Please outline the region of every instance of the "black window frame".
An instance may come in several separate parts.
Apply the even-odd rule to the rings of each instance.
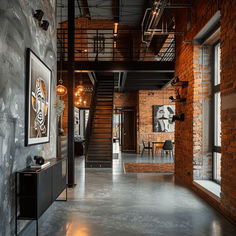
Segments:
[[[215,68],[216,60],[215,51],[218,44],[220,47],[220,40],[217,40],[212,46],[212,59],[213,57],[212,64],[212,105],[213,122],[212,125],[212,141],[213,139],[212,146],[212,180],[217,183],[220,184],[221,184],[221,180],[220,180],[216,178],[217,174],[216,172],[217,170],[217,166],[216,168],[217,162],[215,155],[216,154],[218,153],[221,154],[221,144],[220,146],[216,146],[215,143],[216,132],[215,127],[215,122],[216,118],[215,107],[216,106],[215,101],[215,95],[218,93],[222,94],[221,93],[220,87],[221,81],[219,81],[219,84],[215,85],[215,80],[216,72]],[[221,114],[221,109],[219,111]]]

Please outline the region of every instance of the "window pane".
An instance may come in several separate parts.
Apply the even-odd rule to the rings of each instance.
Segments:
[[[220,55],[221,57],[220,43],[216,45],[214,49],[214,61],[215,59],[214,63],[215,65],[214,80],[214,85],[216,85],[220,84],[220,74],[221,70],[220,65]]]
[[[221,181],[221,153],[217,153],[215,152],[213,156],[214,160],[213,162],[214,164],[214,179],[219,182]]]
[[[214,94],[214,115],[215,113],[214,120],[214,145],[217,146],[221,146],[221,108],[221,103],[220,92]]]
[[[214,98],[215,106],[215,142],[215,146],[221,146],[221,111],[220,113],[221,109],[220,110],[221,106],[221,103],[220,92],[219,92],[214,95],[215,100]]]

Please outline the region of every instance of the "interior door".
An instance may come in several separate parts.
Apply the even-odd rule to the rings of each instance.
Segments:
[[[122,113],[122,151],[125,152],[135,152],[136,150],[136,128],[135,130],[136,124],[136,115],[134,110],[124,110]]]

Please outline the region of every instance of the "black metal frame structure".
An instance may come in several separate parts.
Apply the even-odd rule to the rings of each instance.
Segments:
[[[75,183],[75,174],[74,155],[74,85],[75,81],[74,74],[74,51],[75,33],[74,35],[75,27],[75,2],[74,0],[72,1],[68,0],[68,62],[70,62],[67,69],[68,71],[68,77],[70,78],[68,81],[68,187],[74,187]]]
[[[142,60],[149,61],[167,61],[171,62],[175,60],[175,38],[174,36],[163,44],[163,41],[157,41],[155,47],[162,49],[157,53],[153,51],[151,47],[146,51],[146,46],[140,42],[134,43],[133,36],[136,35],[139,39],[140,30],[128,29],[118,29],[117,36],[114,36],[114,29],[82,28],[74,28],[74,60],[77,61],[119,61],[123,60],[128,61],[138,61]],[[60,53],[61,49],[64,52],[63,61],[69,61],[69,49],[71,46],[69,41],[71,36],[69,36],[69,28],[61,28],[57,30],[58,46],[58,58],[60,58]],[[103,39],[103,50],[98,50],[94,53],[94,49],[99,49],[100,40],[101,36]],[[61,43],[62,40],[65,43]]]
[[[213,141],[212,144],[212,180],[219,184],[222,182],[220,180],[216,179],[216,173],[217,165],[214,154],[219,153],[221,153],[221,146],[216,146],[215,143],[215,136],[216,132],[215,128],[216,114],[215,110],[216,106],[215,101],[215,96],[216,94],[221,92],[220,89],[220,83],[216,85],[215,86],[216,69],[215,70],[216,62],[215,54],[216,46],[221,43],[220,42],[219,39],[212,47],[212,56],[213,60],[212,61],[212,73],[213,77],[212,82],[212,105],[213,103],[212,110],[213,117],[212,132]],[[217,111],[220,112],[222,111]]]

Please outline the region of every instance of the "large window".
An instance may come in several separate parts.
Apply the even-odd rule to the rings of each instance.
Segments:
[[[221,182],[221,113],[220,82],[220,57],[221,53],[220,48],[220,43],[217,43],[213,48],[214,75],[213,92],[213,100],[214,108],[213,112],[214,116],[214,127],[213,131],[214,135],[213,134],[214,139],[213,146],[213,180],[214,180],[219,183]]]

